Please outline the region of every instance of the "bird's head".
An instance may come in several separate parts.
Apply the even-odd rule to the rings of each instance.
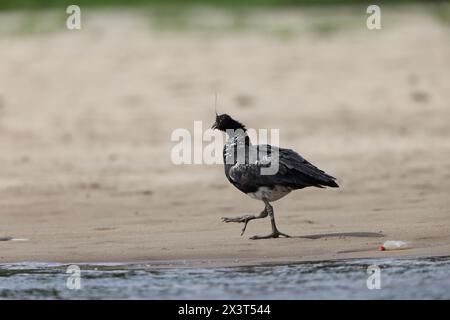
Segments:
[[[226,132],[226,130],[236,130],[240,129],[244,131],[246,131],[246,129],[244,125],[230,117],[230,116],[226,114],[222,114],[220,115],[216,113],[216,119],[214,124],[212,125],[211,129],[218,129],[218,130]]]

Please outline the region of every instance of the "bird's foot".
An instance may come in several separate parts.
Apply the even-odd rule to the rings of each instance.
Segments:
[[[234,222],[243,223],[251,219],[254,216],[248,215],[243,215],[245,216],[233,217],[222,217],[222,221],[227,223],[230,222]]]
[[[252,240],[266,239],[275,238],[279,238],[280,236],[288,238],[290,238],[292,237],[279,231],[275,231],[268,235],[262,236],[253,236],[249,238]]]
[[[222,217],[222,221],[228,223],[228,222],[232,222],[245,223],[241,233],[241,237],[243,235],[246,229],[247,225],[249,221],[255,218],[254,216],[250,215],[244,215],[244,216],[228,218],[229,217]]]

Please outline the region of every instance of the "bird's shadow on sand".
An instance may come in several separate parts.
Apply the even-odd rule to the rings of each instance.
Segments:
[[[335,237],[353,237],[372,238],[376,238],[385,237],[385,235],[381,233],[371,232],[341,232],[337,233],[327,233],[317,234],[307,235],[295,236],[291,236],[291,238],[295,238],[314,239],[328,238]]]

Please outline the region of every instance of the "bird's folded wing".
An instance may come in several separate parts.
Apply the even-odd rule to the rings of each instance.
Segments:
[[[302,173],[312,178],[317,179],[321,181],[326,182],[330,180],[336,180],[333,176],[329,175],[315,166],[313,165],[294,151],[290,149],[279,149],[279,155],[280,163],[285,166],[289,169],[293,169]]]
[[[251,157],[252,149],[247,163],[237,163],[230,169],[229,174],[230,178],[236,183],[242,186],[267,186],[282,185],[289,186],[293,188],[300,188],[308,186],[317,186],[328,185],[333,182],[335,178],[327,174],[310,163],[294,151],[289,149],[276,148],[269,145],[259,145],[252,150],[257,152],[257,156]],[[278,170],[273,174],[266,174],[260,169],[270,167],[274,161],[278,161]]]

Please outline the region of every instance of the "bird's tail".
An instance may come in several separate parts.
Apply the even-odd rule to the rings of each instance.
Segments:
[[[339,186],[334,180],[330,180],[326,186],[334,188],[339,188]]]

